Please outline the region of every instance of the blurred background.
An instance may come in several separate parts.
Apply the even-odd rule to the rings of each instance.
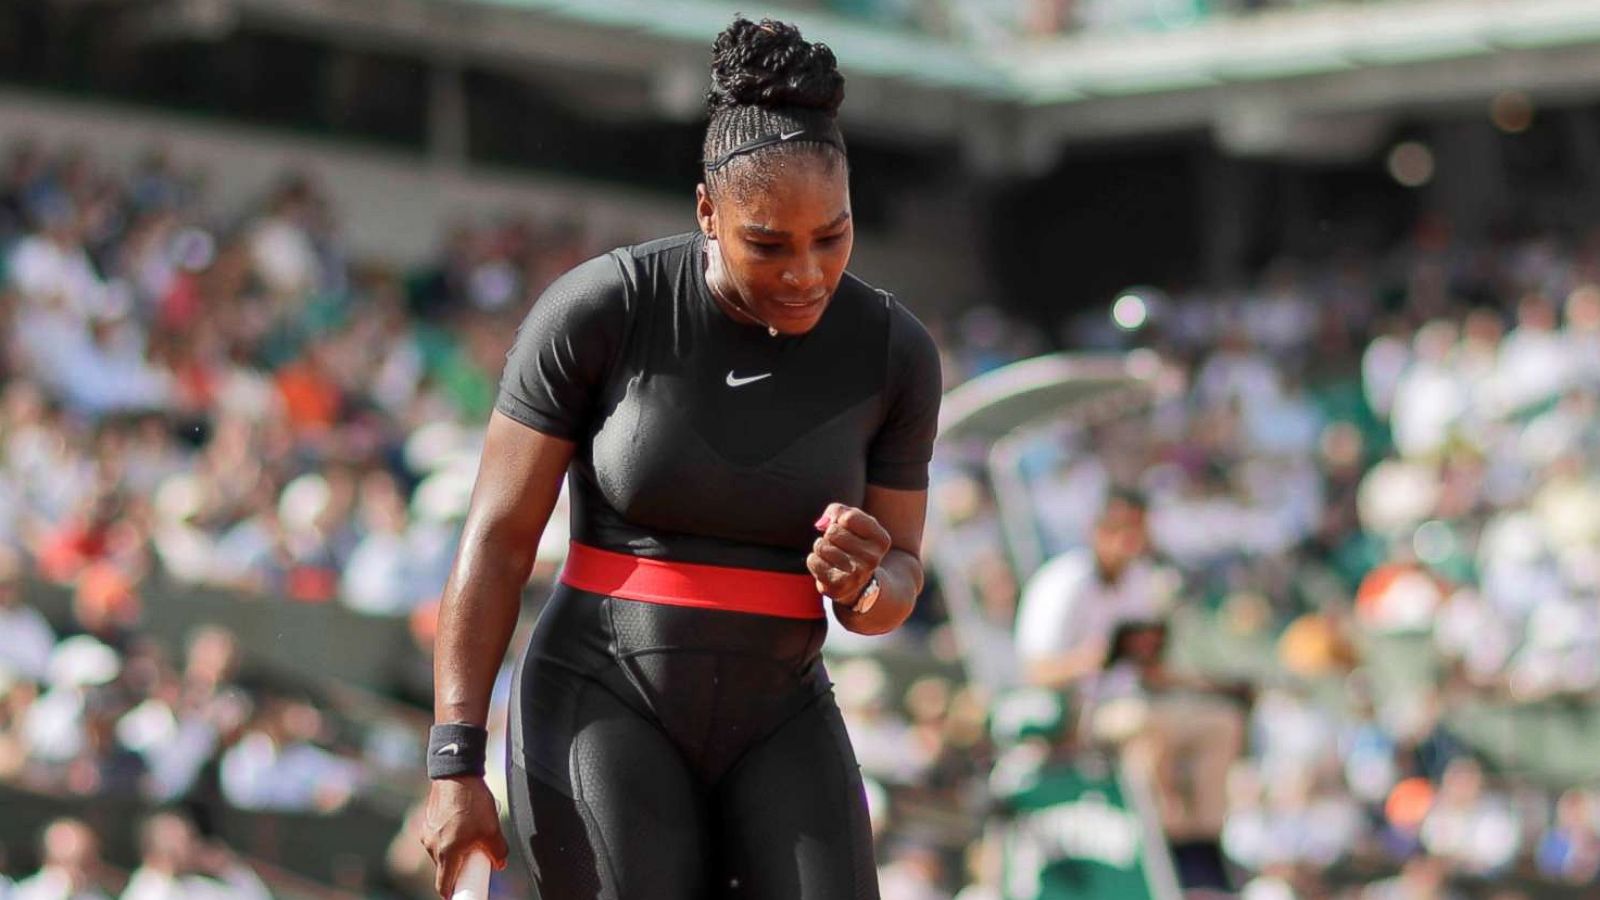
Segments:
[[[857,240],[853,271],[899,295],[940,340],[948,393],[932,494],[928,588],[911,623],[892,636],[862,641],[835,628],[827,653],[869,788],[886,900],[1243,897],[1252,900],[1600,897],[1600,141],[1600,2],[1565,0],[626,0],[0,0],[0,898],[190,897],[427,898],[433,873],[417,839],[436,603],[451,563],[503,357],[528,306],[558,273],[613,246],[690,229],[710,40],[736,12],[790,19],[837,51],[844,71]],[[565,552],[565,509],[549,526],[521,621],[529,627]],[[495,879],[498,896],[530,896],[516,865]]]

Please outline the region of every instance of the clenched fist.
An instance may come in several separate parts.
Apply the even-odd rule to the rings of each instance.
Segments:
[[[830,503],[815,525],[820,534],[807,558],[807,568],[814,578],[819,592],[840,603],[851,604],[866,586],[892,545],[890,535],[873,516],[860,509],[839,503]]]

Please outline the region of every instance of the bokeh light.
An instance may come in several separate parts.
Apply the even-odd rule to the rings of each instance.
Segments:
[[[1148,306],[1144,298],[1138,294],[1129,292],[1120,296],[1115,300],[1112,310],[1112,318],[1117,327],[1125,331],[1135,331],[1142,327],[1148,319]]]
[[[1533,104],[1528,95],[1519,91],[1507,91],[1499,94],[1491,101],[1490,110],[1491,120],[1497,129],[1508,134],[1519,134],[1528,130],[1532,125],[1535,113]]]
[[[1435,170],[1434,154],[1428,146],[1419,142],[1409,141],[1397,145],[1391,151],[1388,157],[1387,165],[1390,175],[1402,186],[1414,188],[1424,186],[1432,180]]]

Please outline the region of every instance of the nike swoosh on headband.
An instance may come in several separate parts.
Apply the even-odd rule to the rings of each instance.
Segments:
[[[718,159],[702,161],[706,172],[716,171],[740,155],[744,155],[767,146],[801,140],[826,144],[838,148],[842,154],[845,146],[837,135],[826,130],[812,128],[803,128],[798,130],[765,135],[731,149]]]
[[[769,372],[747,377],[736,377],[732,369],[727,374],[725,381],[729,387],[737,387],[765,379],[771,377],[773,373]]]

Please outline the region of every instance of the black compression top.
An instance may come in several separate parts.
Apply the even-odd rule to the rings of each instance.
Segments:
[[[913,491],[926,488],[941,389],[938,351],[923,325],[891,296],[846,273],[818,324],[805,335],[772,337],[765,327],[736,322],[714,302],[704,277],[704,235],[693,232],[613,251],[578,266],[551,285],[522,322],[502,378],[496,408],[524,425],[578,444],[570,474],[573,540],[599,548],[651,558],[802,574],[815,533],[812,524],[831,501],[861,506],[866,484]]]

